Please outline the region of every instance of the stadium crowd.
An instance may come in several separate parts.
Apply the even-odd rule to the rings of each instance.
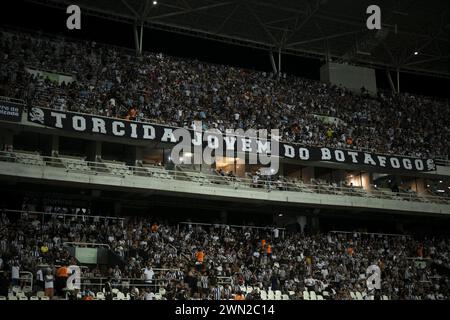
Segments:
[[[448,159],[450,144],[449,101],[407,94],[378,93],[375,97],[364,92],[355,93],[338,86],[286,75],[279,78],[271,73],[255,71],[150,53],[139,57],[126,49],[100,45],[94,42],[76,42],[61,38],[49,38],[41,35],[6,31],[0,33],[0,95],[24,100],[30,105],[115,117],[127,118],[131,120],[146,121],[190,128],[196,119],[202,121],[204,129],[216,128],[222,131],[226,129],[280,129],[284,140],[301,144],[356,149],[382,153]],[[69,75],[64,82],[59,83],[29,72],[27,68]]]
[[[77,263],[64,247],[63,242],[77,242],[107,244],[124,263],[120,265],[90,265],[88,269],[84,269],[81,290],[83,299],[92,296],[101,288],[94,285],[99,277],[105,277],[104,281],[107,299],[112,297],[111,288],[118,287],[123,291],[128,291],[133,299],[152,300],[161,286],[166,290],[163,299],[247,299],[260,299],[260,290],[279,290],[285,294],[291,293],[290,299],[303,299],[303,291],[328,292],[327,299],[351,299],[350,292],[360,292],[366,297],[386,295],[391,299],[449,299],[450,240],[446,239],[414,239],[408,236],[393,236],[336,233],[282,232],[278,229],[233,228],[221,225],[208,226],[171,224],[151,218],[128,217],[124,220],[103,220],[83,215],[63,218],[57,214],[43,219],[38,215],[23,213],[19,215],[2,212],[0,223],[0,269],[4,270],[0,295],[7,295],[8,287],[21,284],[20,271],[29,271],[35,274],[35,290],[44,290],[49,297],[66,295],[63,290],[67,279],[66,267]],[[366,284],[366,269],[371,265],[378,265],[381,271],[381,290],[369,290]],[[242,292],[242,287],[253,286],[253,292]],[[125,280],[129,281],[128,289],[120,287]]]

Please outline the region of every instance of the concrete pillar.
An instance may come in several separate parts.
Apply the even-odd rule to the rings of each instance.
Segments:
[[[319,217],[314,215],[315,216],[310,216],[308,220],[308,226],[309,231],[313,233],[318,232],[320,228]],[[318,210],[319,209],[315,209],[314,211]]]
[[[411,189],[420,195],[426,193],[427,187],[425,179],[421,178],[416,178],[414,182],[412,184]]]
[[[302,234],[304,234],[306,225],[307,225],[307,217],[305,216],[297,216],[296,218],[298,225],[299,223],[300,229]]]
[[[102,157],[102,142],[100,141],[91,141],[88,146],[87,155],[88,162],[89,161],[93,161],[93,163],[97,159]]]
[[[122,212],[122,203],[118,201],[114,203],[114,214],[116,215],[120,215]]]
[[[55,135],[52,135],[51,138],[51,156],[55,156],[59,155],[59,136]]]
[[[315,178],[315,174],[314,169],[313,167],[306,167],[302,169],[302,178],[303,182],[307,184],[311,183],[311,179],[313,179]]]
[[[220,220],[222,224],[227,224],[228,220],[228,212],[226,210],[222,210],[220,213]]]
[[[284,165],[281,163],[280,162],[278,171],[277,175],[282,176],[284,176]]]
[[[362,173],[361,178],[362,184],[362,188],[363,186],[364,190],[368,191],[372,190],[373,180],[373,174],[371,173]]]
[[[10,130],[4,129],[0,129],[0,143],[1,150],[11,151],[13,150],[14,142],[14,132]]]
[[[344,170],[333,170],[332,173],[332,178],[333,182],[336,182],[339,186],[339,183],[345,181],[346,179],[346,174]]]
[[[144,149],[144,147],[138,146],[136,146],[135,149],[135,160],[134,162],[136,167],[137,165],[137,163],[143,161]]]

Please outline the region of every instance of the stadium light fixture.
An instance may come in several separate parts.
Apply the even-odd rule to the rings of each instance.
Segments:
[[[154,7],[155,6],[159,3],[155,0],[154,0],[153,3]]]
[[[442,179],[441,181],[440,179],[439,183],[443,183]]]
[[[420,52],[416,51],[414,53],[415,56],[419,55],[419,53]]]
[[[281,213],[280,212],[278,216],[281,217],[284,215]]]

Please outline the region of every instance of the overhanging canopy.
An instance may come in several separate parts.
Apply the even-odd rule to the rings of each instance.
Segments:
[[[74,3],[91,14],[132,23],[144,23],[147,27],[171,31],[189,35],[275,51],[280,50],[284,53],[310,57],[329,58],[335,61],[390,69],[450,78],[450,2],[446,0],[430,0],[426,1],[408,0],[376,0],[382,11],[382,29],[373,31],[366,29],[366,8],[374,2],[367,0],[277,0],[158,0],[156,5],[150,0],[29,0],[36,3],[64,7]]]

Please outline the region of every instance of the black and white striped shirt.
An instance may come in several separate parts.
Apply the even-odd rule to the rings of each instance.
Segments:
[[[213,299],[216,300],[221,300],[222,298],[222,289],[218,286],[214,288],[213,289]]]

